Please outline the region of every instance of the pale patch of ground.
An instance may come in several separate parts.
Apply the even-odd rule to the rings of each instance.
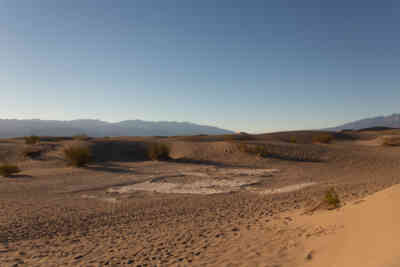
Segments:
[[[271,194],[282,193],[286,193],[296,191],[307,187],[312,186],[316,184],[315,182],[310,182],[306,183],[302,183],[291,185],[286,186],[274,189],[268,189],[260,191],[258,191],[259,193],[264,194]]]
[[[235,168],[231,169],[223,169],[218,172],[219,175],[224,175],[231,176],[229,175],[238,176],[256,176],[267,177],[274,173],[279,172],[279,170],[277,169],[252,169],[238,168]]]
[[[316,184],[312,182],[296,184],[274,189],[253,189],[252,187],[261,184],[265,177],[269,177],[280,170],[274,169],[251,169],[239,168],[229,169],[218,169],[211,172],[179,172],[175,174],[167,176],[152,177],[149,181],[108,189],[107,192],[112,193],[119,193],[123,194],[130,193],[137,191],[144,191],[168,194],[200,194],[207,195],[212,194],[227,193],[245,189],[251,192],[265,194],[284,193],[298,190]]]
[[[167,176],[151,177],[148,178],[151,180],[140,183],[109,189],[108,192],[127,193],[138,191],[147,191],[159,193],[174,194],[212,194],[225,193],[239,190],[243,187],[259,183],[267,177],[271,177],[273,173],[280,171],[276,169],[258,169],[236,168],[209,169],[211,168],[201,171],[178,171],[174,174],[171,174]]]
[[[85,199],[96,199],[102,201],[113,203],[115,203],[119,201],[115,198],[111,197],[100,197],[93,195],[87,195],[85,194],[80,196]]]
[[[258,182],[258,179],[233,180],[221,179],[219,180],[206,179],[184,184],[179,183],[161,182],[145,182],[133,185],[123,187],[115,189],[110,189],[109,192],[130,193],[136,191],[148,191],[160,193],[175,194],[212,194],[225,193],[234,191],[239,190],[241,186],[252,184]]]

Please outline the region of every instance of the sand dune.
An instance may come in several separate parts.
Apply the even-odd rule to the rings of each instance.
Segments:
[[[312,255],[312,259],[305,262],[303,266],[350,267],[358,267],[400,266],[400,215],[398,205],[400,202],[400,184],[392,187],[368,197],[363,201],[348,205],[336,212],[326,212],[311,216],[302,216],[298,219],[298,223],[309,225],[323,229],[336,229],[334,234],[315,236],[311,237],[304,242],[304,246]]]

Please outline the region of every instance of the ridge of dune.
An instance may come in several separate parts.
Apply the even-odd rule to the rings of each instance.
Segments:
[[[301,266],[350,267],[357,267],[400,266],[400,214],[398,206],[400,202],[400,185],[396,185],[392,187],[376,193],[364,199],[363,201],[348,205],[337,211],[325,212],[309,216],[301,216],[297,219],[297,223],[322,229],[335,229],[334,234],[316,235],[305,239],[303,243],[307,253],[311,253],[309,260],[305,259],[303,254]]]

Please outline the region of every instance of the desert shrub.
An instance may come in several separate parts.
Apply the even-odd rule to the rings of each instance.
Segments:
[[[73,140],[73,137],[62,137],[46,136],[41,136],[40,139],[41,142],[57,142]]]
[[[152,160],[166,160],[170,159],[170,146],[164,143],[149,143],[147,146],[146,151],[147,157]]]
[[[265,146],[263,145],[251,144],[253,145],[246,144],[240,143],[242,144],[238,144],[238,150],[245,153],[253,154],[264,157],[268,156],[269,153],[268,152]]]
[[[154,136],[154,138],[163,139],[170,138],[167,136]]]
[[[7,177],[8,177],[12,175],[20,172],[20,168],[19,170],[18,166],[10,164],[3,164],[1,165],[0,166],[0,176]]]
[[[222,135],[221,138],[222,141],[233,141],[238,140],[237,136],[232,134],[233,135],[229,134],[227,135]]]
[[[312,137],[312,141],[315,143],[323,143],[327,144],[331,142],[333,139],[333,138],[332,134],[326,133],[323,133],[315,135]]]
[[[25,141],[25,143],[30,145],[39,143],[40,142],[40,138],[37,136],[31,135],[33,136],[30,136],[24,137]]]
[[[22,151],[22,156],[28,158],[35,158],[40,157],[43,151],[42,150],[40,147],[34,147],[28,146],[30,147],[25,147]]]
[[[249,145],[246,144],[241,143],[237,144],[237,147],[240,152],[247,152],[247,146]]]
[[[73,136],[73,139],[76,140],[81,141],[85,141],[89,140],[89,139],[88,135],[84,134],[81,134]]]
[[[77,167],[82,167],[88,164],[91,160],[91,154],[90,149],[88,146],[79,144],[74,144],[76,145],[71,145],[65,148],[64,149],[63,151],[65,158],[70,165]]]
[[[262,144],[252,143],[248,144],[242,143],[238,143],[237,147],[240,152],[256,155],[261,157],[270,158],[293,161],[315,162],[319,162],[323,161],[323,157],[324,149],[316,147],[310,150],[305,150],[300,147],[290,145],[272,144]]]
[[[251,135],[243,132],[244,133],[236,134],[229,134],[217,136],[217,140],[224,141],[248,141],[256,139]]]
[[[400,136],[384,136],[383,139],[382,144],[386,146],[400,146]]]
[[[330,207],[328,208],[338,208],[340,205],[340,200],[338,195],[334,188],[331,188],[325,192],[324,202]]]

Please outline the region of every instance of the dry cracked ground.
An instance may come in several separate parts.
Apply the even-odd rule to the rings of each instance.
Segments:
[[[0,266],[271,266],[306,266],[311,259],[312,248],[305,246],[307,238],[335,233],[341,226],[313,227],[296,222],[302,218],[319,212],[326,190],[333,187],[339,195],[343,207],[370,194],[399,183],[400,147],[384,146],[379,141],[385,132],[354,132],[344,136],[336,136],[330,144],[311,143],[312,132],[295,132],[240,138],[232,140],[220,140],[216,137],[184,138],[180,137],[156,139],[170,144],[172,160],[165,161],[133,160],[134,144],[144,141],[130,138],[89,140],[96,160],[85,168],[74,168],[66,165],[60,152],[67,141],[45,141],[33,146],[38,152],[32,157],[20,158],[20,152],[27,148],[20,139],[4,140],[0,143],[1,156],[17,162],[22,172],[12,177],[0,178]],[[254,146],[262,145],[267,152],[262,154],[247,153],[239,143]],[[299,140],[294,144],[293,135]]]

